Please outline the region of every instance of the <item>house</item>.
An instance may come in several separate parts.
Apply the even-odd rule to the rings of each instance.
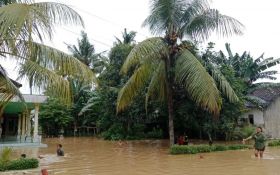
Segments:
[[[42,95],[35,95],[23,94],[24,102],[20,101],[19,97],[15,97],[5,105],[4,110],[2,114],[0,114],[0,124],[2,129],[0,139],[0,145],[7,143],[11,144],[12,143],[16,144],[19,143],[40,143],[41,140],[38,134],[38,130],[39,124],[38,126],[39,108],[40,104],[46,101],[47,97]],[[13,82],[18,88],[22,86],[18,82]]]
[[[241,118],[251,124],[264,127],[266,134],[272,137],[273,138],[280,138],[280,87],[266,87],[258,89],[255,90],[251,93],[249,95],[252,99],[256,101],[256,103],[252,102],[246,104],[246,105],[249,110],[249,111],[244,114]]]

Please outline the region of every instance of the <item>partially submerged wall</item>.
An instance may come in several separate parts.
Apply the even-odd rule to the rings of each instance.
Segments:
[[[280,138],[280,99],[279,97],[267,107],[264,112],[265,129],[266,134],[270,135],[273,138]]]

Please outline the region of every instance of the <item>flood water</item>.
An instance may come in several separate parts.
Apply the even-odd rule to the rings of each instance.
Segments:
[[[268,148],[265,152],[264,159],[256,159],[253,155],[253,150],[244,150],[230,151],[190,155],[170,155],[168,151],[168,140],[152,141],[133,141],[121,142],[105,141],[94,138],[65,138],[62,140],[55,138],[43,140],[43,143],[49,144],[47,148],[14,148],[14,156],[18,156],[22,153],[26,153],[28,157],[37,157],[39,154],[45,156],[40,161],[41,168],[46,168],[50,174],[63,175],[150,175],[180,175],[184,174],[191,175],[275,175],[280,175],[280,148]],[[56,151],[56,144],[62,143],[65,153],[65,157],[57,157],[55,153]]]

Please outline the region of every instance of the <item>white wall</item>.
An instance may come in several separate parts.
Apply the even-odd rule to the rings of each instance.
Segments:
[[[280,97],[278,97],[275,101],[270,104],[268,108],[264,111],[264,116],[266,132],[274,138],[280,138]]]
[[[243,114],[242,117],[243,118],[248,118],[251,113],[254,117],[254,125],[260,126],[264,125],[264,115],[263,111],[256,109],[251,109],[250,111]]]

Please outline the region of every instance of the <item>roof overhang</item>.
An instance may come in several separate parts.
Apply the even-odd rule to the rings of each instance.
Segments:
[[[47,99],[49,97],[42,95],[35,95],[23,94],[23,99],[24,97],[25,102],[19,101],[21,100],[17,97],[14,97],[11,101],[10,100],[6,106],[5,105],[4,113],[11,114],[16,114],[24,112],[27,108],[27,110],[32,110],[35,108],[35,104],[39,104],[44,103]]]
[[[37,95],[23,94],[23,97],[25,101],[25,103],[43,103],[47,100],[47,96],[41,95]],[[14,97],[11,101],[12,102],[21,102],[19,98],[18,97]]]

